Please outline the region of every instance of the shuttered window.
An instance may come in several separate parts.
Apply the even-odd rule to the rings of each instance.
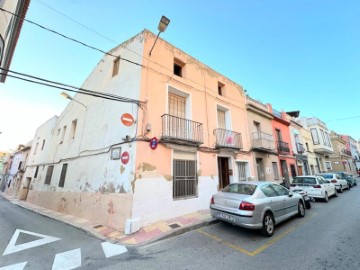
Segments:
[[[226,129],[225,111],[221,110],[217,110],[218,120],[218,127],[222,129]]]
[[[169,113],[170,115],[185,119],[186,113],[185,108],[186,110],[186,98],[184,97],[179,96],[172,93],[169,93],[168,104],[169,102]]]

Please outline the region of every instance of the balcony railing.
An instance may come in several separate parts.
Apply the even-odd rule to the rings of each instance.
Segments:
[[[344,149],[343,150],[342,148],[341,153],[345,155],[351,156],[351,151]]]
[[[290,153],[289,144],[285,142],[281,141],[277,141],[277,148],[279,153]]]
[[[297,151],[300,155],[301,154],[305,152],[305,148],[304,148],[303,144],[299,143],[296,143]]]
[[[162,134],[161,138],[164,140],[175,140],[186,141],[194,144],[198,144],[198,145],[203,143],[203,130],[202,123],[197,122],[177,117],[165,113],[162,117]]]
[[[252,143],[252,147],[256,149],[267,150],[274,150],[275,148],[275,144],[273,136],[270,134],[269,134],[262,132],[255,132],[251,134]]]
[[[214,134],[216,138],[216,148],[225,148],[242,149],[242,141],[241,134],[230,130],[222,129],[214,129]]]

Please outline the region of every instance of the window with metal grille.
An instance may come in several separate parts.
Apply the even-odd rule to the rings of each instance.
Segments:
[[[277,162],[272,162],[272,166],[274,175],[274,179],[277,180],[279,180],[280,179],[279,172],[277,164]]]
[[[47,172],[46,175],[45,184],[50,185],[53,171],[54,167],[55,166],[48,166]]]
[[[197,168],[195,160],[173,160],[173,199],[181,199],[191,197],[197,197]]]
[[[60,176],[59,187],[64,187],[65,180],[66,176],[67,168],[68,164],[63,164],[61,174]]]
[[[249,176],[248,173],[248,162],[235,162],[237,163],[238,171],[238,177],[239,181],[246,181],[248,176]]]

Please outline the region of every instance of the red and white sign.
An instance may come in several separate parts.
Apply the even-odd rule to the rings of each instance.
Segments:
[[[126,150],[121,156],[121,160],[124,165],[125,165],[129,162],[130,156],[129,158],[129,154]]]
[[[126,126],[132,126],[134,122],[134,119],[132,115],[128,113],[124,113],[121,117],[121,122]]]

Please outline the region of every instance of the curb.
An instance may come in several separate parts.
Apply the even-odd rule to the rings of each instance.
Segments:
[[[183,234],[190,231],[195,230],[202,227],[211,225],[220,222],[213,218],[195,223],[190,225],[174,229],[164,234],[149,240],[140,243],[134,244],[123,244],[121,241],[110,238],[98,233],[95,231],[87,229],[75,223],[70,222],[59,217],[48,214],[37,210],[32,208],[29,208],[15,200],[13,200],[5,196],[0,192],[1,196],[12,204],[32,212],[51,219],[56,220],[62,223],[69,225],[82,231],[89,235],[90,235],[104,241],[110,242],[115,244],[116,243],[123,245],[127,247],[139,247],[148,244],[167,239]]]

